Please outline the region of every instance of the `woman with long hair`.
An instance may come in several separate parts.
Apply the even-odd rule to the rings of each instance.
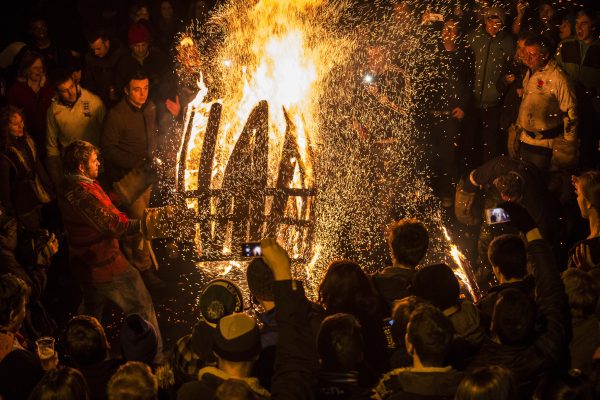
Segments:
[[[45,67],[42,55],[30,50],[26,50],[20,59],[18,73],[16,82],[11,85],[7,93],[8,103],[22,110],[28,122],[29,133],[35,142],[41,155],[45,155],[46,135],[46,117],[48,109],[54,96],[53,85],[48,81]]]
[[[38,154],[38,150],[32,138],[28,135],[25,125],[25,116],[20,110],[13,106],[8,106],[0,110],[0,202],[9,214],[15,215],[27,232],[34,232],[41,227],[41,207],[52,200],[52,186]]]

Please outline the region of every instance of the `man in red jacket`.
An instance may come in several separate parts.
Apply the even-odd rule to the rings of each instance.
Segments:
[[[66,148],[63,160],[66,177],[64,195],[59,200],[63,221],[69,237],[70,260],[72,269],[78,278],[83,291],[83,301],[80,309],[81,313],[94,316],[100,320],[106,300],[110,300],[119,306],[125,314],[139,313],[154,326],[159,342],[158,355],[162,354],[162,341],[152,301],[137,269],[133,268],[121,251],[119,245],[119,238],[141,233],[141,224],[139,219],[130,219],[123,213],[119,211],[95,179],[98,175],[98,149],[88,142],[76,141]]]

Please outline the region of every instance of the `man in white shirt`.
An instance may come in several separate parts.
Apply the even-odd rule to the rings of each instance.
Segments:
[[[47,124],[46,128],[47,142],[46,148],[47,152],[47,168],[53,183],[59,192],[62,188],[64,176],[61,161],[64,150],[67,146],[77,140],[85,140],[99,147],[105,112],[105,107],[100,98],[87,90],[82,88],[74,82],[69,71],[65,69],[57,69],[53,75],[56,94],[47,112]]]
[[[576,99],[574,90],[563,70],[558,67],[554,59],[550,58],[550,45],[543,36],[535,36],[526,40],[524,63],[529,69],[523,81],[523,95],[516,124],[521,128],[520,141],[520,153],[521,159],[531,162],[543,171],[549,171],[552,162],[554,167],[561,168],[570,167],[576,165],[578,152]]]

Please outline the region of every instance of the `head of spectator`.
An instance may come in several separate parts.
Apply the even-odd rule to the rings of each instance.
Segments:
[[[81,93],[80,89],[73,79],[71,70],[60,67],[53,70],[51,74],[51,79],[54,84],[55,91],[57,94],[60,102],[68,106],[72,106],[77,100]]]
[[[261,350],[261,345],[259,329],[254,319],[243,313],[235,313],[227,316],[220,319],[214,332],[213,350],[217,359],[218,368],[234,378],[244,378],[249,376],[251,371],[252,365],[258,356]]]
[[[414,277],[411,290],[413,294],[429,302],[442,311],[457,305],[459,300],[460,292],[460,286],[458,280],[450,267],[445,264],[441,263],[437,264],[428,265],[418,270]]]
[[[0,110],[0,149],[5,150],[13,138],[20,138],[26,135],[25,124],[25,118],[23,112],[17,108],[11,105],[4,107]]]
[[[240,380],[234,379],[228,379],[219,385],[216,391],[214,396],[215,400],[254,400],[255,398],[252,391],[245,382]]]
[[[584,8],[578,12],[576,17],[575,24],[575,31],[578,39],[586,44],[591,43],[597,35],[598,21],[598,14],[594,9],[590,8]]]
[[[364,343],[360,323],[352,314],[338,313],[327,317],[322,321],[317,338],[317,348],[320,360],[321,366],[326,372],[338,372],[342,373],[355,370],[358,363],[362,362],[364,355]]]
[[[405,339],[407,352],[412,356],[414,368],[431,367],[443,367],[454,334],[454,330],[451,321],[437,308],[430,305],[420,305],[412,314],[407,329],[407,333]]]
[[[234,283],[226,279],[218,278],[209,282],[203,289],[200,298],[199,306],[204,322],[215,329],[219,320],[225,316],[242,312],[244,308],[242,292]]]
[[[157,398],[158,386],[157,380],[155,376],[152,372],[149,366],[141,362],[133,361],[129,361],[118,368],[118,369],[109,380],[107,388],[108,400],[153,400]]]
[[[35,84],[42,86],[45,79],[45,67],[42,56],[38,52],[28,50],[23,55],[19,63],[17,78],[23,82]]]
[[[95,57],[102,58],[106,57],[110,50],[111,46],[111,41],[108,32],[104,29],[95,29],[88,34],[87,39],[90,49],[92,53]]]
[[[505,11],[501,7],[495,6],[486,9],[484,16],[484,28],[487,34],[494,37],[504,29],[506,17]]]
[[[66,174],[77,175],[81,175],[93,180],[97,178],[100,163],[98,159],[99,151],[94,145],[88,142],[80,140],[77,140],[70,144],[65,150],[63,157],[63,168]]]
[[[393,320],[393,324],[391,328],[392,337],[397,345],[400,347],[405,347],[405,337],[407,330],[408,323],[409,323],[411,314],[421,305],[426,304],[424,300],[415,296],[409,296],[395,301],[393,307],[391,315]]]
[[[423,223],[415,219],[403,219],[399,221],[394,222],[387,227],[386,236],[392,259],[394,266],[408,267],[414,269],[422,260],[425,256],[428,248],[429,240],[428,232]]]
[[[150,21],[150,9],[147,3],[142,1],[137,1],[131,6],[130,13],[130,19],[132,23],[137,23],[141,21]]]
[[[562,273],[562,278],[571,311],[571,317],[575,319],[585,319],[594,314],[598,303],[598,288],[595,281],[587,272],[573,268],[569,268]]]
[[[525,40],[525,53],[524,64],[534,72],[535,72],[543,68],[547,63],[550,58],[552,46],[548,39],[541,35],[535,35]]]
[[[524,31],[518,35],[516,43],[515,61],[521,64],[525,63],[526,54],[525,49],[525,44],[528,39],[534,35],[528,31]]]
[[[592,390],[589,384],[579,370],[572,370],[567,373],[549,373],[540,380],[533,396],[533,400],[593,400]]]
[[[576,15],[571,12],[563,12],[561,16],[561,23],[559,27],[559,37],[561,41],[575,35],[576,34],[575,21]]]
[[[124,320],[121,328],[120,341],[123,356],[126,361],[139,361],[151,365],[156,355],[158,347],[158,339],[154,327],[139,314],[129,314]]]
[[[349,260],[335,260],[329,264],[327,271],[319,287],[319,302],[325,309],[328,315],[340,312],[349,313],[358,316],[372,315],[377,310],[378,304],[378,299],[374,290],[368,277],[362,269],[356,262]]]
[[[87,384],[83,375],[76,369],[63,366],[60,366],[47,372],[46,374],[33,390],[29,398],[31,400],[88,400],[90,396],[89,390]]]
[[[145,105],[148,98],[149,90],[149,79],[145,71],[141,70],[137,70],[130,75],[128,82],[124,89],[124,91],[130,104],[137,108],[141,108]]]
[[[523,178],[518,174],[514,172],[510,172],[497,178],[492,182],[498,191],[502,200],[505,201],[518,202],[522,199],[523,193]]]
[[[162,0],[159,5],[159,14],[161,19],[165,21],[172,21],[174,18],[175,13],[174,12],[174,6],[172,0]]]
[[[275,307],[274,298],[274,276],[272,271],[261,258],[255,258],[249,263],[246,273],[247,282],[250,293],[260,304],[267,312]]]
[[[508,369],[498,365],[489,365],[491,366],[480,367],[467,374],[459,385],[454,400],[508,400],[517,398],[516,384],[512,372]]]
[[[573,176],[572,181],[577,197],[577,201],[582,218],[590,220],[590,224],[598,221],[600,209],[600,172],[596,171],[587,171],[578,176]]]
[[[504,234],[493,239],[488,248],[488,258],[492,267],[495,276],[500,284],[523,280],[527,272],[527,257],[526,248],[524,243],[520,236],[513,234]]]
[[[88,366],[97,364],[107,359],[109,346],[104,329],[96,318],[84,315],[80,315],[72,318],[68,323],[65,332],[65,338],[66,352],[77,366]]]
[[[532,341],[535,335],[536,306],[527,294],[520,290],[512,288],[501,291],[496,302],[492,316],[491,330],[495,340],[501,344],[506,345],[529,345]]]
[[[542,23],[546,25],[550,24],[555,17],[556,13],[555,5],[552,0],[540,0],[538,4],[538,18]]]
[[[450,45],[453,49],[456,44],[460,40],[461,34],[460,21],[455,16],[451,16],[446,18],[442,29],[442,38],[445,46],[448,49]]]
[[[50,44],[50,40],[48,32],[48,28],[46,20],[40,16],[36,16],[30,20],[29,27],[29,32],[36,46],[41,49],[48,47]]]
[[[27,314],[27,307],[29,299],[30,289],[23,280],[11,274],[7,274],[0,276],[0,330],[12,333],[15,333],[19,331]]]
[[[139,60],[143,60],[147,57],[149,53],[150,33],[145,25],[141,23],[135,23],[129,28],[128,35],[128,43],[130,48],[132,52],[133,57]]]

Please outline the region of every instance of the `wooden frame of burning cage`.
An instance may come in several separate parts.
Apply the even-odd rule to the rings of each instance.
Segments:
[[[212,168],[223,105],[214,102],[211,107],[198,166],[198,190],[185,190],[185,174],[188,144],[191,137],[194,117],[193,111],[185,131],[179,159],[177,182],[178,197],[185,203],[187,199],[196,199],[198,205],[194,223],[199,225],[201,251],[198,255],[198,261],[219,261],[234,260],[241,257],[240,244],[244,242],[258,242],[264,237],[276,237],[281,228],[295,229],[303,246],[300,253],[295,255],[299,261],[306,261],[311,257],[314,226],[316,192],[315,188],[295,188],[289,187],[297,164],[301,160],[294,132],[295,127],[286,115],[287,125],[278,175],[275,187],[267,187],[268,133],[268,103],[262,100],[252,111],[228,161],[225,170],[222,187],[218,189],[210,188]],[[285,216],[289,201],[302,198],[302,208],[296,217]],[[227,238],[231,245],[229,251],[224,250]],[[231,238],[225,237],[231,225]],[[269,213],[265,212],[269,203]],[[298,164],[300,171],[303,166]]]

